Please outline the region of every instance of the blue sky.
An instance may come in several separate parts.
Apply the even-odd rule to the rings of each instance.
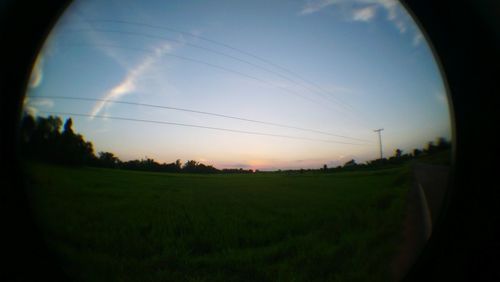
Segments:
[[[74,114],[58,114],[64,118],[73,116],[75,130],[94,143],[95,151],[111,151],[124,160],[150,157],[161,162],[192,159],[221,168],[236,167],[259,169],[316,168],[326,164],[336,166],[353,158],[360,163],[378,157],[378,139],[374,129],[383,128],[384,155],[392,155],[397,147],[407,152],[441,136],[450,138],[451,132],[448,105],[443,82],[429,46],[415,24],[399,3],[389,0],[313,0],[301,1],[76,1],[66,12],[48,38],[33,70],[28,95],[36,98],[27,98],[26,110],[45,117],[48,111]],[[124,101],[194,110],[288,126],[282,127],[189,112],[103,102],[57,99],[53,96]],[[260,133],[250,134],[202,128],[117,120],[111,117],[139,119]]]

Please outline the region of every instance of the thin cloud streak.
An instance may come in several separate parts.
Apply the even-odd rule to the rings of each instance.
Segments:
[[[415,34],[413,38],[413,46],[418,46],[423,40],[424,39],[422,33],[419,32]]]
[[[37,58],[33,67],[29,83],[29,88],[34,89],[32,88],[37,88],[41,83],[43,79],[43,59],[41,53]]]
[[[138,64],[130,70],[128,72],[124,79],[118,84],[112,88],[103,96],[102,100],[117,100],[121,97],[135,90],[136,90],[138,81],[144,73],[148,71],[155,62],[156,62],[165,54],[172,51],[172,47],[169,43],[165,43],[159,47],[151,54],[147,56]],[[91,112],[91,118],[93,118],[102,111],[102,109],[108,104],[104,101],[99,101],[94,107]]]
[[[129,66],[126,60],[121,57],[113,48],[105,47],[113,42],[96,31],[95,27],[91,21],[90,23],[85,16],[85,12],[81,11],[78,5],[73,5],[71,11],[71,17],[73,21],[72,25],[78,26],[82,25],[87,27],[85,35],[87,36],[87,40],[101,52],[108,57],[114,61],[122,67],[127,69]],[[65,32],[65,29],[61,30]]]
[[[310,0],[303,6],[299,14],[303,16],[319,12],[331,6],[337,6],[342,11],[349,11],[348,19],[353,21],[368,22],[372,21],[376,15],[376,11],[379,7],[387,13],[386,19],[392,23],[402,35],[407,32],[409,28],[409,24],[404,16],[404,8],[401,7],[397,0]],[[413,40],[414,46],[418,45],[420,38],[418,36]],[[417,29],[416,31],[417,35],[419,33]]]
[[[376,7],[374,6],[369,6],[367,7],[366,7],[359,9],[353,11],[353,16],[352,16],[354,21],[358,21],[367,22],[373,19],[376,14]]]
[[[37,116],[39,112],[39,108],[48,109],[50,109],[54,107],[54,101],[51,99],[46,98],[30,99],[29,96],[26,96],[23,102],[23,106],[25,111],[29,114],[33,116]]]
[[[342,2],[342,0],[320,0],[318,1],[307,1],[307,3],[299,13],[301,15],[306,15],[310,14],[315,13],[331,5]]]
[[[44,75],[44,67],[46,58],[53,56],[57,51],[57,45],[55,40],[53,34],[51,34],[47,37],[45,45],[42,48],[37,57],[33,65],[28,85],[29,89],[34,89],[39,87],[43,81]]]

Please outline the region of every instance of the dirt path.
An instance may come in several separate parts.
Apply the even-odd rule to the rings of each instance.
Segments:
[[[407,198],[407,213],[406,218],[403,224],[403,239],[400,248],[391,265],[391,270],[394,281],[400,281],[408,271],[416,260],[421,250],[432,233],[433,225],[438,217],[440,212],[447,185],[449,171],[449,167],[423,164],[414,164],[413,169],[413,184],[408,193]]]

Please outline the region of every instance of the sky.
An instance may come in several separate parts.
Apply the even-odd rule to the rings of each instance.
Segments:
[[[391,156],[397,148],[409,152],[441,137],[451,138],[451,124],[446,90],[433,54],[421,31],[401,5],[393,0],[204,1],[90,1],[74,1],[65,12],[49,35],[34,65],[25,103],[26,111],[39,116],[57,115],[64,119],[72,117],[75,130],[93,143],[95,152],[110,151],[123,160],[152,158],[159,162],[194,160],[220,168],[238,168],[267,170],[329,167],[341,165],[352,159],[360,163],[380,157],[378,135],[373,130],[382,128],[383,156]]]

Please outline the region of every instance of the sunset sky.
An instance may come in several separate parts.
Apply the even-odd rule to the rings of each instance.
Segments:
[[[392,0],[230,1],[96,1],[76,1],[65,13],[49,36],[33,70],[25,106],[27,111],[44,117],[55,111],[64,119],[71,116],[74,122],[74,129],[94,144],[95,151],[110,151],[123,160],[149,157],[161,162],[193,159],[219,168],[236,167],[259,169],[317,168],[323,165],[336,166],[355,158],[357,162],[378,158],[378,136],[372,130],[382,128],[384,155],[389,157],[397,147],[408,152],[442,136],[450,139],[451,133],[448,105],[443,82],[429,46],[411,18],[399,3]],[[148,107],[131,104],[103,103],[102,99],[151,105],[171,108]]]

